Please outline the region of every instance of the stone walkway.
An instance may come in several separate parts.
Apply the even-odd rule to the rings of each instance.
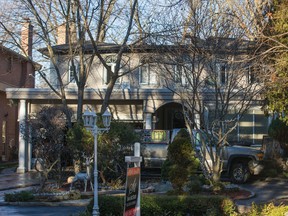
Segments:
[[[0,174],[0,191],[7,190],[11,190],[11,189],[27,187],[39,185],[38,174],[37,172],[32,172],[21,174],[16,173],[14,170],[15,169],[4,169]]]
[[[7,204],[11,205],[13,203],[7,203],[4,201],[4,197],[5,193],[12,193],[18,191],[16,192],[23,190],[28,190],[39,185],[38,173],[36,172],[28,172],[23,174],[19,174],[17,173],[12,169],[6,169],[0,173],[0,206],[7,205]],[[45,206],[87,206],[90,200],[88,199],[83,199],[81,200],[77,200],[58,202],[57,203],[45,202],[38,203],[32,202],[27,202],[17,203],[17,205],[26,206],[40,206],[38,205]]]

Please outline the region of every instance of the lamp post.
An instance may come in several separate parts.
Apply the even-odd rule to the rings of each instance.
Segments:
[[[98,135],[102,132],[108,131],[110,126],[111,120],[111,114],[106,108],[106,110],[102,115],[102,117],[104,128],[99,128],[97,125],[97,116],[95,112],[93,111],[89,111],[87,108],[83,114],[84,127],[92,132],[94,137],[94,202],[92,215],[94,216],[98,216],[100,215],[98,201],[98,178],[97,157],[97,141]]]

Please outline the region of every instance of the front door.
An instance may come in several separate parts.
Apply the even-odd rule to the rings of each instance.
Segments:
[[[182,105],[178,103],[172,102],[173,103],[169,103],[162,106],[155,112],[156,120],[155,125],[155,129],[162,130],[171,130],[174,128],[185,128],[185,122],[182,110]]]

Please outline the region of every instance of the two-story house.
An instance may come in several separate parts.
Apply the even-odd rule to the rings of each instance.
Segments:
[[[172,90],[176,88],[188,88],[188,83],[192,80],[183,75],[188,71],[192,74],[193,62],[200,62],[200,58],[196,57],[197,61],[186,60],[187,56],[196,56],[187,54],[195,52],[195,44],[185,45],[149,45],[127,46],[124,52],[121,69],[122,73],[131,71],[118,79],[115,84],[109,103],[109,108],[114,120],[124,121],[133,125],[138,129],[158,129],[167,130],[185,127],[185,124],[180,96]],[[38,111],[43,105],[52,105],[61,104],[60,98],[48,87],[39,89],[35,88],[22,88],[20,89],[10,88],[6,90],[8,98],[19,101],[19,115],[28,119],[30,114]],[[75,82],[75,75],[72,69],[78,67],[77,63],[78,59],[77,54],[73,57],[73,64],[71,64],[71,57],[69,54],[69,47],[64,40],[59,39],[57,45],[53,47],[55,53],[57,57],[57,63],[60,69],[62,80],[65,87],[67,100],[70,108],[76,113],[77,107],[77,86]],[[84,104],[89,106],[99,112],[107,87],[110,77],[106,67],[95,57],[86,84],[84,94]],[[258,142],[267,131],[268,121],[265,117],[258,103],[255,104],[239,124],[236,131],[238,139],[242,137]],[[220,61],[214,62],[212,58],[207,56],[205,67],[198,65],[199,68],[206,68],[200,78],[206,81],[200,83],[218,82],[222,87],[227,83],[233,67],[228,67],[227,61]],[[101,55],[113,72],[116,60],[116,55],[120,47],[116,44],[98,44],[97,51]],[[19,161],[19,167],[23,170],[29,170],[31,166],[29,162],[32,156],[27,149],[32,148],[23,140],[19,144],[24,156],[23,160],[28,162]],[[229,50],[229,46],[225,46],[218,54],[227,56],[228,54],[234,58],[236,54],[243,57],[243,53],[234,51],[240,49],[233,44],[233,51]],[[53,86],[57,87],[58,83],[53,68],[47,78]],[[203,40],[199,40],[197,46],[201,46],[203,50],[209,50],[214,42],[208,42]],[[94,51],[91,43],[87,42],[84,50],[88,60]],[[203,101],[213,97],[213,92],[206,89],[203,93]],[[214,79],[206,79],[209,67],[213,68],[214,74]],[[252,76],[246,70],[246,79],[240,82],[249,82]],[[47,48],[38,50],[44,55],[47,55]],[[212,103],[210,108],[214,108]]]
[[[6,97],[6,88],[13,88],[16,90],[15,94],[17,94],[17,89],[26,88],[34,88],[34,80],[35,66],[39,69],[40,65],[33,62],[31,58],[32,54],[32,40],[33,28],[28,21],[23,26],[21,36],[21,43],[22,49],[20,54],[2,45],[0,45],[0,116],[0,129],[1,137],[0,150],[1,156],[0,160],[4,161],[15,160],[18,158],[19,131],[18,117],[18,101]]]

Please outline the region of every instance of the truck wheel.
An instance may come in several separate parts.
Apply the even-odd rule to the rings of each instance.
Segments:
[[[237,163],[233,165],[230,174],[231,172],[231,178],[232,182],[239,184],[243,184],[243,183],[247,182],[250,176],[249,168],[248,168],[247,164],[241,163]]]

